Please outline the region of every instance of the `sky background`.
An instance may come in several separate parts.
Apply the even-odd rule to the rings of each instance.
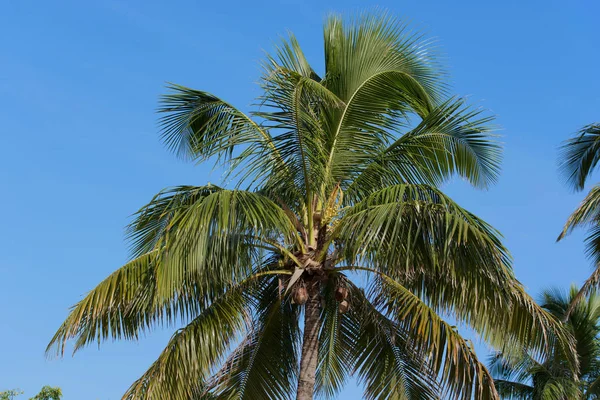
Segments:
[[[600,3],[593,1],[383,1],[375,2],[349,1],[213,2],[191,1],[52,1],[4,0],[0,2],[0,310],[0,391],[20,386],[29,398],[46,384],[62,387],[65,400],[116,400],[159,354],[173,330],[157,330],[138,343],[122,342],[94,346],[60,360],[45,360],[44,348],[74,303],[128,258],[122,230],[132,214],[162,188],[172,185],[218,183],[221,177],[208,165],[196,166],[179,161],[159,143],[155,110],[166,81],[212,92],[245,110],[259,92],[256,84],[262,55],[286,30],[294,31],[312,64],[322,69],[322,21],[329,11],[354,12],[378,5],[411,22],[412,27],[437,40],[449,71],[452,90],[497,115],[506,150],[500,182],[488,191],[477,191],[457,180],[444,188],[460,204],[487,220],[502,232],[515,259],[515,273],[533,295],[550,286],[566,287],[573,282],[580,282],[590,273],[590,265],[583,255],[582,234],[575,234],[559,244],[554,243],[560,228],[584,194],[570,192],[557,173],[557,146],[584,124],[600,120],[599,37],[597,22]],[[360,392],[352,382],[339,398],[360,399]]]

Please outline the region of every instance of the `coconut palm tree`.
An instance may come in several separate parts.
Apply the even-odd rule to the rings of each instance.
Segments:
[[[109,339],[135,339],[158,324],[182,324],[159,357],[123,397],[130,399],[308,399],[335,396],[351,374],[361,379],[367,399],[434,399],[444,392],[459,398],[497,399],[492,379],[471,346],[441,315],[449,315],[471,327],[494,346],[528,345],[541,352],[556,327],[551,317],[527,296],[513,274],[510,258],[497,231],[441,192],[437,186],[456,174],[480,189],[492,184],[498,177],[501,149],[489,132],[490,118],[467,106],[462,99],[447,97],[443,74],[426,42],[411,33],[398,20],[384,14],[366,14],[349,21],[333,14],[324,26],[325,73],[321,76],[310,66],[294,36],[284,40],[265,61],[257,110],[247,114],[212,94],[175,85],[162,100],[162,139],[177,155],[197,162],[213,159],[225,169],[228,186],[180,186],[164,190],[140,209],[129,228],[133,258],[90,292],[72,310],[48,346],[62,354],[67,339],[75,339],[74,348]]]
[[[567,182],[574,190],[579,191],[583,190],[588,179],[594,171],[600,158],[600,124],[591,124],[581,129],[576,136],[567,140],[561,148],[560,158],[562,171],[565,175]],[[571,214],[558,238],[559,242],[575,229],[582,227],[589,230],[586,240],[586,253],[592,260],[596,269],[582,287],[578,299],[582,298],[591,290],[598,287],[600,283],[600,184],[596,184],[589,192],[576,210]]]
[[[542,307],[552,314],[558,321],[564,321],[576,340],[576,351],[579,362],[579,368],[571,369],[562,349],[558,348],[545,354],[540,358],[530,352],[526,352],[506,357],[498,354],[492,358],[490,369],[495,378],[496,386],[500,395],[504,399],[536,400],[540,399],[555,400],[587,400],[600,398],[600,298],[594,290],[584,301],[577,302],[569,313],[572,302],[577,299],[579,290],[574,285],[568,294],[558,290],[546,290],[542,296]]]

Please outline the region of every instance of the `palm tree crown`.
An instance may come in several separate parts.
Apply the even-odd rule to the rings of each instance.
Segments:
[[[502,398],[507,399],[537,400],[542,399],[547,400],[584,399],[588,400],[600,398],[600,297],[594,292],[571,308],[573,301],[577,299],[578,290],[574,285],[568,294],[558,290],[545,291],[542,296],[542,306],[558,320],[564,322],[576,340],[576,352],[579,363],[579,369],[573,369],[569,365],[561,348],[557,348],[545,354],[541,358],[529,352],[523,352],[509,356],[495,355],[491,361],[491,371],[496,379],[496,386]]]
[[[513,275],[510,258],[494,228],[456,204],[437,187],[455,173],[482,189],[498,177],[501,149],[489,132],[490,118],[468,107],[462,99],[449,97],[439,67],[426,43],[389,15],[366,14],[349,21],[333,14],[324,25],[325,74],[320,75],[310,66],[294,36],[285,39],[265,61],[257,109],[248,115],[212,94],[174,85],[162,101],[162,139],[179,156],[198,161],[213,159],[228,171],[227,180],[237,182],[232,188],[213,186],[180,186],[164,190],[142,207],[129,227],[133,259],[104,280],[74,307],[49,346],[63,352],[67,339],[75,338],[75,350],[91,342],[117,338],[134,339],[157,324],[187,322],[176,332],[161,355],[123,397],[130,399],[310,399],[315,395],[333,398],[352,373],[362,381],[367,399],[436,399],[443,391],[457,398],[498,398],[491,377],[470,346],[439,314],[448,314],[471,327],[493,346],[530,346],[541,351],[555,332],[553,319],[527,296]],[[358,271],[368,279],[356,279]]]
[[[566,177],[568,184],[575,190],[582,191],[588,179],[594,171],[600,158],[600,124],[590,124],[581,129],[576,136],[566,141],[561,148],[560,158],[562,171]],[[598,287],[600,283],[600,185],[596,184],[589,192],[576,210],[571,214],[558,238],[559,242],[575,229],[582,227],[589,230],[586,239],[586,252],[596,266],[595,270],[582,287],[579,295],[574,304],[593,289]]]

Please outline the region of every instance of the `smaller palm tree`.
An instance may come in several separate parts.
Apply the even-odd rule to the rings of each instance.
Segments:
[[[544,400],[583,400],[600,399],[600,297],[594,290],[583,301],[579,301],[572,307],[573,302],[578,300],[580,291],[573,285],[568,293],[556,289],[542,292],[542,307],[552,314],[558,321],[563,321],[576,340],[576,351],[579,362],[579,369],[573,369],[563,351],[558,347],[541,356],[527,351],[512,355],[499,353],[492,356],[490,363],[490,371],[494,378],[498,393],[503,399]]]
[[[564,142],[560,155],[561,169],[569,186],[576,191],[582,191],[589,178],[596,169],[600,160],[600,123],[596,123],[585,126],[573,137]],[[591,290],[599,287],[600,283],[600,183],[597,183],[589,192],[576,210],[571,214],[558,238],[558,242],[564,238],[576,228],[583,228],[589,230],[586,239],[586,252],[596,266],[595,270],[582,287],[579,294],[573,303],[574,304]]]

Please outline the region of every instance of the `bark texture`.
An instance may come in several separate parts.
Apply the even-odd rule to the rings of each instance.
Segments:
[[[305,305],[305,312],[303,341],[297,395],[296,400],[312,400],[314,391],[316,372],[318,362],[319,332],[320,304],[319,292],[317,283],[313,282],[309,287],[308,294],[308,299]]]

